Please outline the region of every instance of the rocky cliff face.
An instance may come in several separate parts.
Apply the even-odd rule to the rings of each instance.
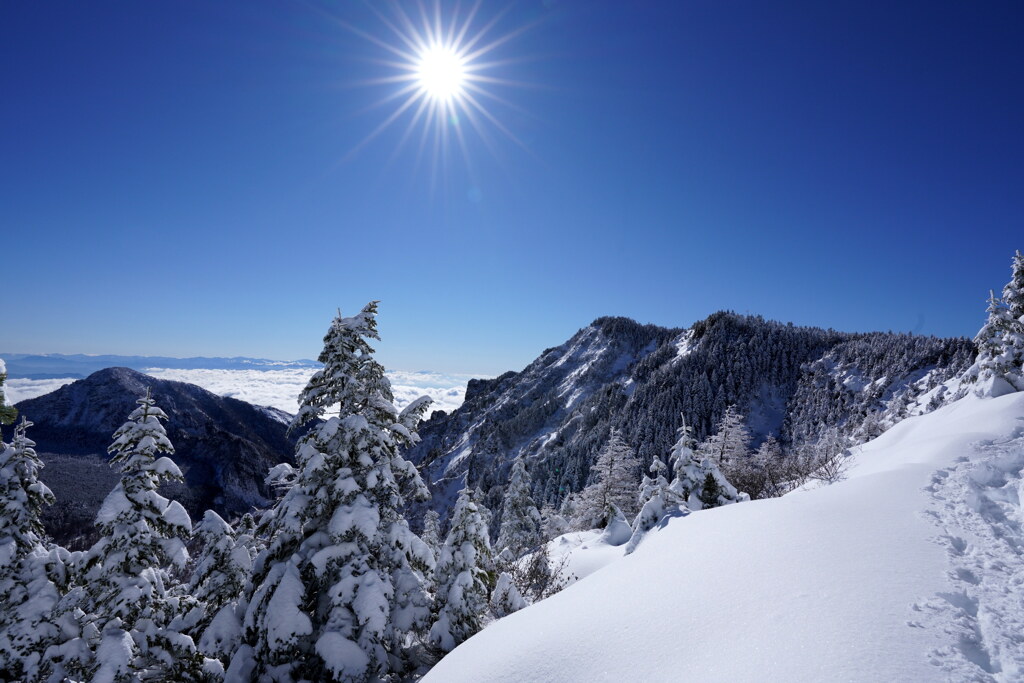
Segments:
[[[814,438],[823,426],[835,425],[852,432],[868,413],[885,411],[912,392],[923,390],[914,382],[936,383],[967,366],[975,350],[970,341],[885,333],[854,334],[784,324],[722,311],[685,329],[660,328],[621,318],[600,318],[560,346],[547,350],[521,372],[470,382],[463,406],[450,414],[437,413],[419,429],[423,441],[409,451],[435,489],[435,506],[443,512],[464,480],[483,489],[490,508],[500,507],[501,495],[513,459],[527,458],[538,500],[554,503],[585,485],[590,467],[612,428],[620,429],[645,464],[669,451],[684,412],[698,439],[712,432],[728,405],[736,405],[745,416],[757,442],[771,434],[788,444]]]
[[[186,483],[167,492],[181,501],[193,516],[210,507],[228,516],[270,503],[263,480],[269,468],[280,462],[292,460],[295,440],[287,435],[287,414],[214,394],[192,384],[156,379],[126,368],[104,369],[44,396],[18,403],[19,412],[35,423],[29,432],[46,465],[41,477],[53,488],[59,503],[47,516],[57,535],[71,534],[76,526],[89,527],[98,504],[117,478],[105,465],[112,435],[124,422],[148,387],[159,405],[170,416],[166,428],[176,453],[172,456],[184,473]]]

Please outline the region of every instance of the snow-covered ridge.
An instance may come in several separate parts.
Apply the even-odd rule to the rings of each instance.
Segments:
[[[491,460],[486,466],[496,474],[506,471],[511,461],[518,457],[541,458],[555,445],[568,417],[581,410],[580,406],[608,385],[626,386],[634,368],[675,332],[616,318],[604,318],[581,330],[564,344],[547,350],[521,372],[505,374],[493,380],[470,383],[465,408],[439,420],[429,422],[420,429],[421,443],[410,452],[410,457],[418,462],[428,458],[426,476],[432,482],[440,482],[435,503],[442,507],[454,499],[454,488],[464,472],[481,464],[484,456]],[[516,426],[514,430],[496,431],[495,426],[511,417]],[[444,451],[439,457],[430,457],[436,448]]]
[[[484,500],[490,507],[500,507],[500,487],[504,485],[510,463],[517,458],[530,459],[537,498],[557,505],[568,492],[581,490],[599,448],[612,428],[621,429],[645,468],[654,457],[664,457],[671,447],[681,411],[688,416],[700,441],[707,437],[730,404],[735,404],[754,434],[755,445],[770,434],[789,443],[814,437],[821,424],[859,425],[871,410],[881,410],[924,380],[920,390],[969,365],[974,346],[967,339],[938,339],[886,333],[853,334],[781,324],[758,317],[719,312],[685,330],[660,328],[617,318],[601,318],[558,347],[547,349],[523,371],[468,385],[467,400],[455,413],[427,422],[421,429],[422,442],[408,453],[413,461],[424,464],[427,478],[437,485],[435,503],[441,512],[454,499],[455,483],[468,474],[471,485],[498,492]]]
[[[1024,540],[1021,502],[1024,461],[1024,393],[993,399],[966,398],[924,416],[909,418],[859,449],[848,480],[824,488],[691,514],[649,534],[634,554],[618,559],[582,554],[604,566],[556,596],[496,622],[444,658],[423,680],[444,682],[676,680],[935,680],[1012,681],[1024,677]]]

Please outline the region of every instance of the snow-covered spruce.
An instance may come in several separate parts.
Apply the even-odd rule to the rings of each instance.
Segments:
[[[978,349],[978,355],[975,363],[968,374],[975,378],[975,392],[980,396],[997,396],[1018,391],[1024,391],[1024,255],[1017,251],[1013,260],[1011,279],[1003,289],[1001,299],[990,293],[987,321],[978,333],[975,339]]]
[[[660,458],[654,457],[649,470],[651,474],[644,477],[640,485],[638,496],[640,510],[632,525],[632,534],[625,551],[628,554],[634,551],[646,533],[655,527],[669,514],[679,514],[682,500],[671,488],[666,476],[669,470]]]
[[[664,498],[668,491],[669,483],[667,477],[668,469],[664,462],[659,457],[655,457],[652,462],[649,468],[650,475],[645,475],[641,481],[638,493],[638,504],[641,509],[649,501],[658,494]]]
[[[66,581],[66,551],[46,546],[40,517],[42,506],[53,504],[53,496],[49,489],[38,480],[38,470],[43,466],[25,432],[32,425],[23,416],[15,431],[13,441],[9,446],[0,441],[0,668],[13,680],[36,680],[40,674],[42,653],[57,637],[57,628],[51,621],[51,613],[59,598],[59,590]]]
[[[633,449],[624,442],[619,431],[613,429],[608,440],[592,468],[592,483],[581,491],[575,506],[574,526],[579,529],[605,528],[614,517],[617,511],[631,519],[637,512],[636,494],[638,462]]]
[[[7,376],[5,362],[0,358],[0,424],[9,424],[13,422],[17,415],[17,410],[12,406],[8,405],[4,386]]]
[[[227,670],[227,680],[322,681],[393,680],[413,670],[414,634],[427,626],[430,611],[423,587],[423,574],[435,561],[427,545],[411,532],[401,512],[408,498],[426,498],[427,492],[414,466],[399,455],[400,449],[417,439],[414,430],[430,400],[420,398],[398,414],[383,367],[374,360],[368,340],[377,338],[375,301],[354,317],[335,317],[324,339],[323,369],[315,373],[300,396],[301,407],[292,425],[297,427],[322,418],[328,408],[336,407],[338,414],[316,424],[297,446],[296,466],[283,497],[263,521],[270,542],[254,563],[253,589],[244,621],[244,639]]]
[[[527,603],[520,593],[515,584],[513,577],[507,572],[502,572],[497,579],[490,600],[490,612],[496,618],[501,618],[526,607]]]
[[[250,578],[252,559],[248,548],[237,541],[234,528],[212,510],[207,510],[203,518],[193,529],[193,541],[198,551],[189,584],[189,592],[202,604],[202,613],[191,630],[197,638],[200,651],[206,656],[218,659],[225,665],[237,647],[241,636],[241,618],[239,604]]]
[[[747,495],[739,492],[725,477],[711,458],[698,459],[694,452],[694,446],[690,428],[683,415],[682,424],[678,431],[679,437],[672,450],[670,461],[674,477],[668,489],[675,494],[681,503],[691,510],[697,510],[750,499]]]
[[[527,552],[537,548],[543,541],[543,527],[541,514],[531,495],[531,480],[523,459],[514,461],[502,508],[501,527],[495,546],[500,553],[505,553],[512,559],[517,559]]]
[[[449,652],[481,629],[488,610],[488,597],[493,579],[493,561],[488,529],[468,486],[460,492],[452,517],[449,531],[435,569],[435,582],[437,586],[434,605],[435,615],[429,634],[430,643],[444,652]]]
[[[440,526],[440,518],[439,514],[436,510],[430,509],[424,514],[423,523],[423,530],[421,538],[425,544],[429,547],[436,557],[439,553],[442,545]]]
[[[706,439],[698,448],[698,455],[703,459],[710,459],[721,468],[736,466],[745,460],[749,452],[749,445],[751,438],[751,434],[744,421],[744,417],[738,411],[735,406],[731,404],[726,410],[718,424],[717,431]]]
[[[49,652],[53,675],[92,681],[132,681],[151,678],[184,681],[204,680],[220,667],[208,671],[191,638],[182,633],[185,627],[184,617],[198,608],[196,601],[175,587],[170,567],[183,568],[188,560],[185,542],[191,531],[191,520],[182,506],[161,496],[156,490],[163,482],[183,480],[177,465],[167,457],[155,457],[160,453],[174,453],[161,421],[168,419],[147,391],[125,424],[114,433],[110,463],[121,467],[120,480],[103,504],[95,519],[101,538],[85,555],[82,582],[62,598],[60,629],[69,639]]]

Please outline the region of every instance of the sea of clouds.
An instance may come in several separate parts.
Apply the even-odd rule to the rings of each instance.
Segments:
[[[232,397],[254,404],[274,407],[293,414],[298,410],[298,396],[315,370],[308,368],[296,368],[276,370],[188,369],[149,368],[143,371],[156,378],[186,382],[197,385],[219,395]],[[444,410],[450,412],[463,403],[467,381],[479,375],[447,374],[425,371],[390,371],[386,374],[392,385],[396,405],[400,410],[420,396],[426,395],[434,399],[430,410]],[[8,379],[6,385],[8,401],[12,403],[46,394],[74,381],[74,377],[50,379]]]

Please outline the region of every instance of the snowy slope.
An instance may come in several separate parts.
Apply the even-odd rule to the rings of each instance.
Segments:
[[[1021,471],[1024,466],[1024,393],[986,400],[969,397],[930,414],[906,420],[863,447],[847,481],[819,489],[692,514],[650,535],[634,554],[615,560],[556,596],[495,623],[444,658],[424,679],[431,682],[786,680],[1012,681],[1024,679],[1024,537],[1021,532]]]

